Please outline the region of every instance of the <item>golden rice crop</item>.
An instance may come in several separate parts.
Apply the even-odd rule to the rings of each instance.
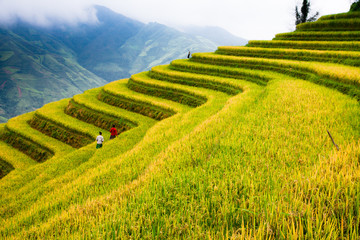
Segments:
[[[319,18],[319,21],[327,20],[342,19],[350,19],[355,18],[355,19],[360,17],[360,13],[358,12],[350,12],[346,13],[336,14],[326,15]]]
[[[127,88],[127,85],[128,79],[123,79],[125,80],[117,81],[108,84],[103,87],[103,91],[112,95],[120,97],[135,103],[149,105],[154,106],[154,107],[159,109],[159,110],[163,109],[166,111],[172,112],[176,112],[184,110],[184,107],[187,108],[186,106],[166,100],[165,100],[150,96],[146,96],[142,94],[134,92]]]
[[[357,18],[349,18],[351,19],[346,19],[326,20],[313,22],[309,22],[303,23],[297,25],[296,28],[299,31],[359,31],[360,29],[360,20]]]
[[[291,68],[309,72],[317,74],[317,75],[337,80],[341,82],[348,83],[356,85],[360,85],[360,69],[356,67],[346,66],[330,63],[308,62],[297,61],[277,59],[266,59],[246,57],[228,56],[223,55],[219,55],[212,53],[204,53],[200,54],[194,54],[192,59],[202,61],[212,62],[216,64],[230,64],[234,66],[234,64],[240,67],[242,63],[253,65],[258,65],[261,69],[261,66],[274,66],[278,67],[291,69]]]
[[[341,60],[350,59],[360,59],[360,52],[342,51],[335,51],[313,50],[286,49],[272,48],[267,48],[245,47],[235,47],[231,46],[229,47],[218,47],[217,53],[227,53],[233,55],[241,55],[242,53],[253,54],[258,54],[256,53],[264,54],[279,55],[279,59],[284,55],[290,55],[295,57],[293,58],[302,57],[308,57],[309,61],[313,56],[314,60],[319,59],[343,59]]]
[[[134,75],[129,79],[128,86],[132,90],[143,93],[147,95],[150,95],[166,99],[186,105],[192,107],[196,107],[202,105],[207,100],[203,93],[197,94],[198,89],[191,91],[191,87],[179,85],[171,84],[153,79],[148,76],[147,73],[142,73]],[[176,85],[174,86],[168,86],[170,85]]]
[[[17,117],[11,119],[7,122],[6,127],[10,130],[19,135],[49,150],[55,154],[55,156],[59,155],[60,156],[68,153],[74,150],[73,148],[63,143],[45,135],[38,131],[30,127],[27,122],[32,119],[33,113],[24,114]]]
[[[251,47],[260,47],[283,48],[301,49],[318,50],[332,50],[339,51],[337,50],[346,51],[360,51],[360,42],[358,41],[343,42],[329,41],[293,41],[273,40],[269,41],[263,40],[251,40],[253,41],[249,41],[248,45]]]
[[[360,38],[360,32],[358,31],[351,31],[343,32],[339,31],[333,32],[303,32],[299,31],[301,32],[293,32],[276,34],[275,38],[272,40],[287,40],[308,41],[358,41]]]
[[[357,239],[360,234],[360,162],[360,107],[355,95],[360,97],[360,68],[330,63],[276,59],[261,59],[262,55],[285,55],[312,59],[331,58],[343,59],[347,56],[356,60],[358,53],[323,51],[308,51],[228,47],[222,50],[230,52],[230,56],[210,53],[194,54],[190,60],[175,60],[168,66],[154,67],[151,72],[133,75],[132,80],[120,80],[75,96],[73,102],[96,114],[124,118],[138,125],[110,141],[106,140],[102,149],[95,149],[95,142],[68,154],[57,155],[45,162],[20,171],[14,171],[0,181],[0,239],[11,239]],[[52,121],[80,132],[91,132],[96,128],[65,115],[61,111],[66,105],[66,101],[47,105],[36,112]],[[109,105],[95,98],[103,94],[143,109],[161,110],[176,113],[159,121]],[[9,121],[6,127],[45,146],[61,144],[24,125],[35,113],[31,113]],[[177,100],[179,95],[207,100],[200,106],[193,108],[166,99]],[[345,50],[358,48],[359,42],[345,43],[336,42],[332,47],[340,46]],[[348,96],[327,87],[344,88],[349,89]],[[225,87],[242,90],[240,94],[227,94]],[[252,53],[259,57],[241,57],[232,55]],[[313,84],[320,81],[326,81],[328,87]],[[329,131],[338,147],[338,151],[327,132]],[[305,76],[306,82],[293,76]],[[155,94],[160,90],[159,97],[142,94]],[[330,26],[329,20],[320,20]],[[301,42],[298,46],[312,44]]]
[[[156,79],[168,81],[176,83],[198,87],[202,87],[224,92],[235,95],[242,91],[241,86],[233,79],[219,78],[219,77],[197,74],[182,72],[172,70],[168,64],[163,66],[153,67],[149,73],[150,76]]]
[[[146,118],[141,115],[137,114],[118,108],[112,106],[104,103],[98,100],[97,97],[101,90],[101,88],[96,89],[86,90],[83,94],[76,95],[73,97],[73,101],[92,110],[101,114],[112,116],[115,118],[124,119],[130,123],[130,124],[135,126],[149,122],[153,123],[153,119]]]
[[[30,158],[26,155],[19,151],[13,148],[5,143],[1,141],[0,142],[0,158],[11,164],[14,168],[18,170],[22,170],[27,168],[36,164],[34,160]],[[1,126],[0,131],[4,130],[3,129],[3,126]]]
[[[108,191],[115,188],[119,185],[126,184],[133,178],[133,174],[140,174],[133,171],[142,171],[152,158],[160,153],[168,145],[164,145],[167,141],[169,144],[173,141],[185,135],[200,122],[206,120],[207,116],[214,114],[220,109],[229,97],[225,94],[211,92],[216,96],[207,96],[209,101],[203,105],[188,113],[181,113],[157,123],[153,128],[149,130],[143,141],[119,160],[115,157],[113,161],[105,161],[102,167],[94,169],[91,174],[82,175],[77,179],[50,194],[44,195],[42,200],[37,203],[46,202],[51,202],[51,206],[46,206],[42,204],[33,205],[29,210],[23,209],[18,223],[33,222],[38,222],[40,218],[35,217],[33,219],[34,214],[42,217],[41,218],[47,218],[54,215],[60,209],[68,209],[74,202],[67,202],[71,198],[77,202],[86,202],[87,196],[96,196],[103,191]],[[98,188],[97,181],[105,181],[109,183],[114,182],[111,186],[107,184],[106,189]],[[107,151],[97,151],[97,156],[94,156],[94,160],[99,158],[102,159],[102,155],[107,153]],[[10,232],[17,229],[16,223],[10,218],[6,221],[16,224],[11,227]],[[21,206],[14,207],[20,210],[25,207]],[[84,193],[83,197],[79,197],[79,193]],[[135,153],[142,153],[140,157]],[[75,199],[69,196],[77,196]],[[61,196],[58,194],[62,192]]]
[[[269,75],[271,75],[275,73],[261,71],[251,70],[246,69],[229,67],[223,66],[199,63],[191,61],[181,60],[175,60],[171,62],[171,68],[180,71],[184,71],[194,73],[198,73],[210,75],[214,76],[230,78],[239,79],[245,79],[252,82],[256,83],[260,85],[265,85],[271,78]]]

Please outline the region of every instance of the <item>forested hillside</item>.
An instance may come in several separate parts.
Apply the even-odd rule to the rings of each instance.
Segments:
[[[216,49],[217,44],[205,37],[200,37],[195,34],[187,34],[157,23],[145,24],[114,12],[104,7],[96,6],[98,23],[85,23],[67,26],[60,22],[54,24],[54,26],[40,27],[19,20],[10,25],[2,25],[0,29],[0,122],[5,122],[10,118],[28,112],[33,111],[47,103],[65,98],[71,97],[88,89],[101,86],[108,82],[127,77],[138,72],[148,70],[152,67],[161,64],[166,64],[175,59],[186,58],[188,51],[197,52],[212,51]],[[232,36],[231,40],[233,44],[245,44],[244,40]],[[224,36],[231,36],[225,32]]]

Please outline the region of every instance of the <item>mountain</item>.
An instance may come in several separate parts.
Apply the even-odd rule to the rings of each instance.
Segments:
[[[87,89],[106,84],[105,80],[97,76],[83,67],[77,62],[75,53],[69,48],[50,35],[41,33],[35,28],[22,24],[13,30],[4,28],[0,30],[0,114],[2,122],[9,118],[13,117],[26,112],[32,111],[40,107],[46,103],[69,97],[82,92]],[[16,32],[22,32],[18,35]]]
[[[278,34],[273,41],[249,41],[248,47],[221,46],[215,53],[195,53],[191,59],[174,60],[168,65],[154,67],[149,71],[132,75],[130,79],[118,80],[88,91],[73,98],[47,104],[34,112],[10,119],[6,124],[0,124],[0,239],[44,239],[48,240],[89,239],[358,239],[360,222],[359,210],[360,194],[360,69],[359,60],[360,12],[325,16],[314,22],[299,24],[295,32]],[[95,139],[100,131],[104,132],[104,141],[98,150]],[[111,141],[109,130],[115,122],[119,135]],[[147,56],[157,51],[149,41]]]
[[[205,30],[196,34],[182,32],[158,23],[145,24],[114,12],[102,6],[94,6],[97,12],[97,22],[74,25],[65,25],[59,22],[50,27],[39,27],[19,20],[11,26],[1,26],[0,34],[0,122],[4,122],[8,119],[23,113],[35,110],[47,103],[72,96],[88,89],[103,85],[108,82],[123,78],[128,78],[134,73],[149,70],[153,65],[168,64],[171,60],[186,57],[189,49],[192,52],[208,52],[216,50],[217,46],[227,44],[227,39],[237,42],[241,45],[242,41],[217,28],[218,40],[209,34],[205,34]],[[224,33],[224,37],[219,36]]]
[[[222,28],[214,26],[204,26],[206,27],[198,26],[186,26],[181,28],[180,28],[183,32],[196,36],[200,36],[209,40],[213,42],[218,46],[239,46],[246,45],[248,41],[248,40],[238,37],[234,35]]]
[[[131,38],[122,46],[120,50],[123,54],[124,58],[128,57],[128,61],[132,63],[131,67],[129,69],[129,73],[132,74],[145,70],[150,70],[151,67],[162,64],[168,63],[172,60],[179,58],[186,58],[189,49],[192,52],[205,52],[210,50],[214,50],[218,47],[215,43],[207,39],[182,33],[172,28],[156,23],[150,23],[142,28],[135,36]]]

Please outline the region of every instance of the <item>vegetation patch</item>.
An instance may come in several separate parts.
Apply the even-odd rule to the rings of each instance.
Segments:
[[[360,51],[360,42],[341,42],[327,41],[329,42],[323,41],[284,41],[278,40],[274,41],[268,40],[270,41],[264,40],[251,40],[253,41],[249,41],[248,46],[252,47],[275,48],[298,49],[321,50],[347,51]]]
[[[207,98],[199,96],[195,96],[180,90],[172,89],[166,89],[161,87],[143,83],[130,78],[127,85],[129,89],[141,93],[170,100],[176,102],[187,105],[191,107],[197,107],[205,103]]]
[[[214,76],[230,78],[239,79],[250,81],[262,86],[265,86],[270,79],[265,74],[261,72],[257,72],[245,69],[237,69],[228,67],[220,66],[216,66],[208,64],[199,63],[194,61],[180,60],[175,60],[171,62],[170,68],[174,70],[194,73],[198,73],[210,75]]]
[[[282,61],[284,62],[269,61],[265,59],[226,57],[224,58],[218,57],[213,54],[197,54],[193,56],[192,61],[199,61],[205,63],[235,67],[264,70],[281,73],[301,79],[310,81],[315,83],[321,85],[336,89],[341,92],[351,96],[360,101],[360,94],[359,83],[355,81],[348,81],[345,79],[341,79],[340,75],[338,76],[333,76],[333,79],[327,78],[316,73],[316,71],[308,67],[303,64],[291,64],[291,62]],[[316,62],[315,64],[316,65],[318,69]]]
[[[181,72],[174,71],[167,67],[163,66],[159,67],[155,67],[149,72],[149,76],[152,78],[170,82],[191,86],[205,88],[223,92],[231,95],[235,95],[243,91],[240,88],[225,82],[226,81],[215,81],[214,77],[210,77],[205,75],[193,74]]]
[[[338,63],[346,65],[355,66],[360,66],[360,53],[356,52],[332,51],[301,50],[293,49],[278,49],[264,48],[242,47],[219,47],[215,54],[238,56],[242,56],[262,58],[285,59],[289,59],[305,61],[312,61],[327,62]]]
[[[80,148],[89,144],[93,141],[92,137],[82,134],[61,126],[58,124],[42,117],[37,114],[35,114],[33,118],[29,121],[29,125],[35,129],[45,134],[46,135],[56,139],[69,145],[75,148]]]
[[[119,107],[126,110],[138,113],[145,116],[152,118],[156,120],[162,120],[171,116],[175,114],[175,112],[173,111],[157,107],[148,103],[133,100],[125,97],[111,94],[102,90],[99,94],[98,97],[99,100],[113,106]]]
[[[303,23],[296,25],[296,29],[300,31],[359,31],[360,29],[360,20],[356,18],[351,18],[353,19],[344,19],[328,20],[312,22]]]
[[[275,38],[272,40],[286,40],[307,41],[338,41],[342,42],[349,41],[359,41],[360,37],[360,31],[342,32],[303,32],[299,31],[301,32],[293,32],[276,34]]]
[[[40,163],[45,161],[53,156],[54,154],[52,151],[20,135],[13,132],[6,127],[5,128],[3,132],[0,136],[0,139],[15,148],[27,155],[33,159]]]
[[[334,14],[330,15],[326,15],[319,18],[319,21],[326,20],[344,19],[359,19],[360,17],[360,12],[347,12],[349,13]]]
[[[98,127],[103,129],[108,130],[115,124],[119,134],[130,129],[137,126],[137,124],[123,118],[115,118],[112,116],[108,115],[104,113],[100,113],[90,109],[82,105],[75,102],[75,101],[71,100],[68,105],[65,109],[65,113],[76,118],[80,120],[94,125]]]
[[[0,158],[0,179],[7,175],[9,173],[13,170],[14,170],[14,167],[9,163]]]

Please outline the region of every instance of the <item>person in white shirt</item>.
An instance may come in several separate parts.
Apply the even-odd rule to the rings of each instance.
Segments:
[[[103,141],[104,143],[104,139],[102,135],[102,132],[99,132],[99,134],[96,138],[97,143],[96,148],[97,149],[101,148],[102,146]]]

